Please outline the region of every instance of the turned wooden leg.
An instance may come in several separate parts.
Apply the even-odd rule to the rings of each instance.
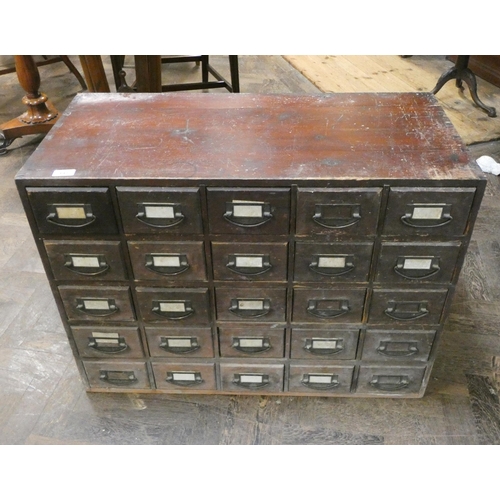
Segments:
[[[17,138],[27,135],[43,133],[47,133],[52,127],[59,117],[59,113],[50,102],[45,94],[39,92],[40,84],[40,76],[35,62],[32,56],[15,56],[16,73],[21,86],[27,93],[22,100],[27,109],[22,115],[1,125],[0,128],[0,154],[4,154],[7,152],[6,148]]]

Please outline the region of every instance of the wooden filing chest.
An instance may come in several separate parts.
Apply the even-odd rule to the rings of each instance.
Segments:
[[[221,94],[83,94],[76,97],[64,115],[21,170],[15,180],[81,374],[90,391],[139,391],[381,397],[418,397],[423,396],[486,183],[433,96],[425,93],[405,94],[269,95]]]

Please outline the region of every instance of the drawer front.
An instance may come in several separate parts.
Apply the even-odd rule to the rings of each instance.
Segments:
[[[459,236],[464,234],[475,192],[475,188],[391,188],[383,232],[384,235],[398,236],[407,235],[426,235],[438,237],[444,237]]]
[[[203,232],[199,188],[149,188],[127,187],[117,187],[117,192],[124,229],[126,233],[152,234],[156,233],[167,234],[199,234]]]
[[[343,329],[335,330],[308,329],[292,328],[291,353],[291,359],[313,359],[319,362],[322,360],[347,360],[356,358],[356,354],[359,336],[359,330],[351,330]]]
[[[461,246],[459,242],[439,243],[432,244],[424,243],[399,243],[383,242],[377,268],[375,280],[379,282],[412,284],[425,283],[448,283],[452,281],[459,253]]]
[[[257,327],[253,326],[247,327],[228,327],[218,328],[220,353],[222,357],[231,357],[280,358],[284,356],[284,338],[285,332],[283,328],[272,329],[267,326]]]
[[[294,281],[307,281],[331,283],[338,282],[367,282],[370,268],[373,247],[373,243],[352,243],[348,244],[338,243],[308,243],[298,242],[296,245],[295,260]]]
[[[76,280],[89,281],[124,280],[126,276],[120,242],[114,241],[61,241],[45,240],[44,243],[50,263],[54,278],[58,280]]]
[[[429,357],[436,333],[435,331],[390,330],[378,330],[368,329],[365,337],[362,354],[362,361],[374,361],[388,363],[427,362]]]
[[[118,229],[108,188],[64,188],[27,188],[28,197],[40,232],[44,234],[78,235],[97,234],[116,234]]]
[[[381,194],[381,188],[366,188],[362,189],[348,188],[322,189],[318,188],[299,188],[297,203],[297,235],[331,235],[353,237],[364,239],[371,238],[376,234],[380,208]]]
[[[177,358],[181,357],[206,358],[212,358],[214,355],[212,332],[210,328],[164,328],[146,327],[145,329],[149,350],[152,357],[168,357]]]
[[[353,366],[334,366],[322,364],[310,364],[294,362],[290,364],[289,385],[289,392],[305,392],[316,393],[319,395],[327,393],[335,393],[342,394],[349,393],[351,388],[354,368]]]
[[[210,320],[209,309],[208,290],[203,288],[198,289],[182,288],[171,289],[161,288],[149,288],[137,287],[137,295],[141,316],[145,322],[156,322],[160,321],[175,324],[176,327],[181,327],[193,325],[210,325]]]
[[[180,363],[152,362],[153,371],[157,388],[180,392],[191,391],[212,391],[216,390],[215,366],[213,363]]]
[[[93,321],[94,323],[116,321],[135,321],[135,316],[130,295],[130,291],[128,287],[115,287],[59,286],[59,291],[68,319],[78,321]]]
[[[440,322],[443,309],[447,294],[447,290],[398,290],[374,290],[369,315],[369,323],[394,324],[437,324]]]
[[[421,390],[425,367],[391,366],[361,366],[358,378],[356,394],[371,394],[383,396],[397,395],[416,394]]]
[[[252,234],[285,235],[289,233],[290,208],[290,189],[270,189],[264,188],[260,189],[230,188],[208,188],[208,203],[210,232],[216,234]]]
[[[124,327],[122,326],[114,328],[93,326],[91,327],[72,327],[71,330],[79,353],[81,357],[97,358],[118,358],[122,357],[133,358],[142,358],[144,355],[139,335],[138,329],[134,327]]]
[[[168,282],[206,280],[206,272],[204,246],[202,242],[144,242],[130,241],[128,246],[135,279],[142,280],[162,280]]]
[[[212,243],[214,279],[219,280],[254,281],[285,281],[287,278],[287,243],[249,243],[245,242],[235,243],[218,243]]]
[[[141,389],[147,389],[151,388],[145,362],[138,362],[112,361],[100,360],[98,361],[84,361],[83,363],[91,388],[124,389],[134,390]]]
[[[361,322],[366,292],[366,289],[345,289],[298,289],[294,290],[293,308],[293,322],[352,323]]]
[[[220,287],[215,290],[216,298],[217,317],[219,320],[234,321],[285,321],[286,297],[286,290],[283,288],[276,289],[270,288],[250,288],[236,287],[228,288]]]
[[[233,392],[247,392],[264,393],[269,392],[271,393],[283,391],[284,372],[284,365],[280,364],[243,364],[225,363],[221,362],[220,367],[222,387],[222,391]]]

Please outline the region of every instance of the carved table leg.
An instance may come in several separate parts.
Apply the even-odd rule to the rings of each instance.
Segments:
[[[27,107],[27,111],[20,116],[1,125],[0,128],[0,155],[7,153],[7,148],[15,139],[26,135],[43,133],[47,133],[57,121],[59,114],[50,102],[45,94],[39,92],[40,84],[40,76],[36,64],[31,56],[15,56],[16,71],[21,87],[28,93],[22,100]]]
[[[436,94],[444,85],[444,84],[451,80],[456,79],[456,86],[463,90],[462,80],[466,83],[469,88],[472,98],[476,105],[485,111],[489,117],[496,117],[496,112],[495,108],[487,106],[481,102],[477,94],[477,83],[475,75],[468,67],[469,56],[457,56],[457,60],[455,66],[442,74],[431,93]]]

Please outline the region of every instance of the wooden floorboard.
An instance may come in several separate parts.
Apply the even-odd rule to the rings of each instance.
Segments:
[[[500,413],[494,380],[498,379],[500,350],[500,181],[489,174],[486,196],[478,221],[426,395],[421,399],[410,400],[229,396],[90,394],[84,390],[53,300],[14,185],[14,176],[43,137],[33,136],[14,141],[7,156],[0,157],[0,444],[59,445],[136,444],[189,445],[446,445],[499,444],[498,424]],[[318,87],[281,56],[241,56],[240,61],[242,91],[261,93],[322,93]],[[364,75],[351,57],[341,61],[346,73],[337,79],[339,92],[356,81],[365,91],[372,91],[380,84],[386,87],[402,79],[400,72],[384,72],[382,57],[363,57]],[[41,69],[42,88],[52,99],[61,112],[80,89],[76,79],[63,68],[54,65]],[[0,120],[5,121],[22,112],[22,92],[13,75],[2,76]],[[470,148],[476,158],[487,153],[500,161],[499,141],[480,143]],[[446,62],[416,56],[411,64],[429,67],[434,72]],[[176,67],[176,79],[192,78],[193,66]],[[224,64],[227,59],[219,57],[213,63]],[[106,61],[106,70],[111,77],[110,64]],[[416,85],[428,85],[414,79]]]

